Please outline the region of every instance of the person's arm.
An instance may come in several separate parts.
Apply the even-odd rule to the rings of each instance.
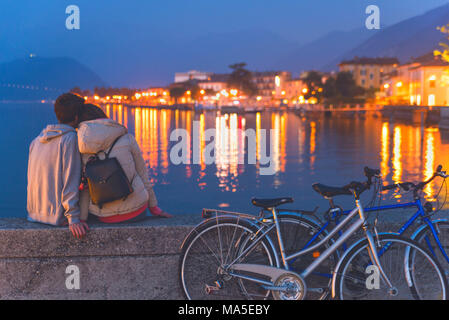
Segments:
[[[63,155],[62,164],[62,173],[63,185],[61,199],[62,205],[64,209],[64,214],[68,221],[70,230],[75,237],[80,238],[84,236],[88,228],[86,224],[80,221],[79,194],[79,187],[81,180],[81,169],[82,167],[81,158],[78,148],[76,136],[70,138],[65,136],[66,140],[62,148]]]
[[[150,208],[158,205],[156,196],[151,185],[149,180],[149,176],[147,167],[143,158],[142,152],[136,140],[133,135],[129,134],[130,145],[131,147],[131,151],[135,164],[137,174],[138,174],[143,182],[146,189],[149,195],[149,202],[148,204]]]

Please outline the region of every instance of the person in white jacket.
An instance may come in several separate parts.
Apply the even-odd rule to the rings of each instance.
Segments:
[[[79,121],[79,111],[85,100],[77,95],[70,93],[59,96],[54,105],[54,111],[60,124],[48,125],[32,142],[29,149],[27,196],[28,221],[44,223],[59,226],[68,225],[74,237],[81,238],[86,234],[88,227],[85,222],[80,221],[79,192],[79,187],[81,176],[81,157],[78,149],[76,128]]]

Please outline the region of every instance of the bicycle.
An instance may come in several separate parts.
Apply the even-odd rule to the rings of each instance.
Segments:
[[[446,172],[442,171],[442,167],[440,165],[431,178],[426,181],[415,184],[408,182],[384,186],[376,192],[399,188],[405,192],[409,192],[413,191],[414,198],[413,202],[381,206],[364,207],[366,213],[377,211],[414,207],[419,208],[397,232],[400,235],[404,234],[418,219],[420,223],[411,237],[412,240],[416,240],[430,250],[433,255],[441,262],[445,261],[449,264],[449,259],[448,255],[444,249],[448,247],[449,243],[447,239],[449,235],[449,223],[446,219],[430,220],[431,215],[435,214],[438,210],[434,211],[432,206],[428,201],[423,205],[418,194],[425,186],[438,176],[445,178],[447,177]],[[351,211],[345,211],[340,207],[335,205],[333,201],[333,191],[340,189],[319,184],[314,184],[313,189],[329,200],[330,207],[325,214],[326,218],[325,222],[321,221],[314,213],[301,210],[293,210],[287,209],[279,210],[280,217],[287,215],[299,221],[303,228],[302,234],[306,237],[310,230],[318,230],[309,240],[301,249],[305,249],[314,242],[316,238],[328,233],[328,229],[333,223],[338,224],[341,217],[346,215]],[[365,166],[365,176],[370,184],[373,177],[379,178],[380,171],[376,169],[371,169]],[[328,271],[319,273],[314,272],[317,276],[330,279],[332,278],[332,266]],[[324,286],[321,290],[325,293],[319,299],[326,298],[328,292]],[[346,250],[347,246],[343,242],[342,249],[338,253],[339,256]],[[302,270],[303,266],[299,265],[295,270]],[[381,186],[381,180],[376,182]],[[449,273],[446,269],[446,277]],[[338,235],[342,235],[340,231]]]
[[[435,212],[431,203],[427,202],[423,205],[419,196],[419,192],[429,183],[437,177],[448,178],[446,172],[442,170],[441,164],[428,180],[416,184],[409,182],[394,184],[383,186],[378,191],[392,190],[397,188],[406,192],[413,192],[413,201],[408,203],[401,203],[389,205],[365,207],[364,210],[368,213],[376,211],[416,207],[418,209],[405,223],[396,233],[402,235],[419,219],[419,224],[409,239],[414,240],[426,247],[437,258],[439,262],[445,262],[449,263],[449,256],[444,248],[449,248],[449,223],[447,219],[430,220],[430,218]],[[329,226],[333,223],[338,224],[340,219],[351,211],[344,211],[341,207],[334,205],[333,198],[336,194],[333,192],[338,192],[339,188],[331,187],[320,184],[314,184],[313,189],[330,201],[330,207],[326,213],[326,221],[322,222],[315,214],[313,219],[310,214],[298,213],[294,216],[296,220],[303,221],[303,224],[309,223],[308,229],[318,229],[302,249],[304,249],[311,245],[317,237],[328,233]],[[374,177],[380,174],[380,170],[365,167],[365,174],[369,180]],[[332,268],[327,272],[323,272],[317,275],[327,278],[332,278]],[[295,214],[294,210],[284,209],[281,214]],[[343,243],[343,249],[340,255],[346,250],[347,246]],[[446,276],[449,276],[449,271],[445,270]],[[304,234],[308,233],[305,227]]]
[[[341,299],[374,298],[403,298],[407,296],[416,299],[447,299],[447,281],[441,267],[428,251],[416,242],[394,234],[372,234],[368,227],[360,200],[360,195],[371,186],[370,179],[367,183],[353,182],[343,188],[333,188],[334,195],[343,194],[351,194],[355,197],[356,207],[334,228],[316,243],[287,256],[285,249],[277,209],[279,205],[293,202],[292,198],[264,199],[253,199],[253,204],[263,209],[259,218],[251,215],[207,209],[203,211],[207,219],[193,229],[183,242],[180,263],[180,282],[187,299],[220,299],[229,298],[286,299],[299,300],[304,299],[307,293],[306,279],[328,258],[334,255],[339,247],[361,228],[366,236],[357,241],[343,253],[333,271],[332,286],[332,295]],[[305,269],[299,273],[289,269],[289,261],[313,252],[326,245],[325,250],[319,253]],[[382,281],[382,289],[371,290],[362,286],[366,283],[366,277],[359,275],[370,266],[375,267]],[[277,248],[268,235],[274,228],[277,239]],[[261,214],[265,211],[271,211],[272,217],[266,221]],[[333,237],[347,226],[347,229],[336,240],[332,241]],[[313,234],[313,238],[317,239],[321,236]],[[387,258],[391,258],[390,263],[386,263]],[[399,270],[389,270],[396,266]],[[358,215],[355,222],[350,222]]]

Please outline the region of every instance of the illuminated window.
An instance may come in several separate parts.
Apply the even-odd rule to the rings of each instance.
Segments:
[[[431,88],[435,88],[436,82],[436,77],[437,76],[433,75],[429,78],[429,87]]]
[[[435,96],[434,94],[430,94],[428,97],[428,106],[435,106]]]

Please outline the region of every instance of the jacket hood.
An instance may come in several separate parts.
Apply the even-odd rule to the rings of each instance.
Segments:
[[[109,148],[115,140],[117,138],[127,133],[127,128],[113,120],[109,119],[97,119],[83,122],[79,125],[78,134],[78,145],[80,153],[94,154],[103,151],[108,151]]]
[[[75,132],[76,134],[76,130],[72,127],[68,125],[62,124],[57,124],[55,125],[47,125],[47,126],[40,134],[38,138],[41,143],[47,143],[51,141],[53,139],[61,136],[69,132]]]

